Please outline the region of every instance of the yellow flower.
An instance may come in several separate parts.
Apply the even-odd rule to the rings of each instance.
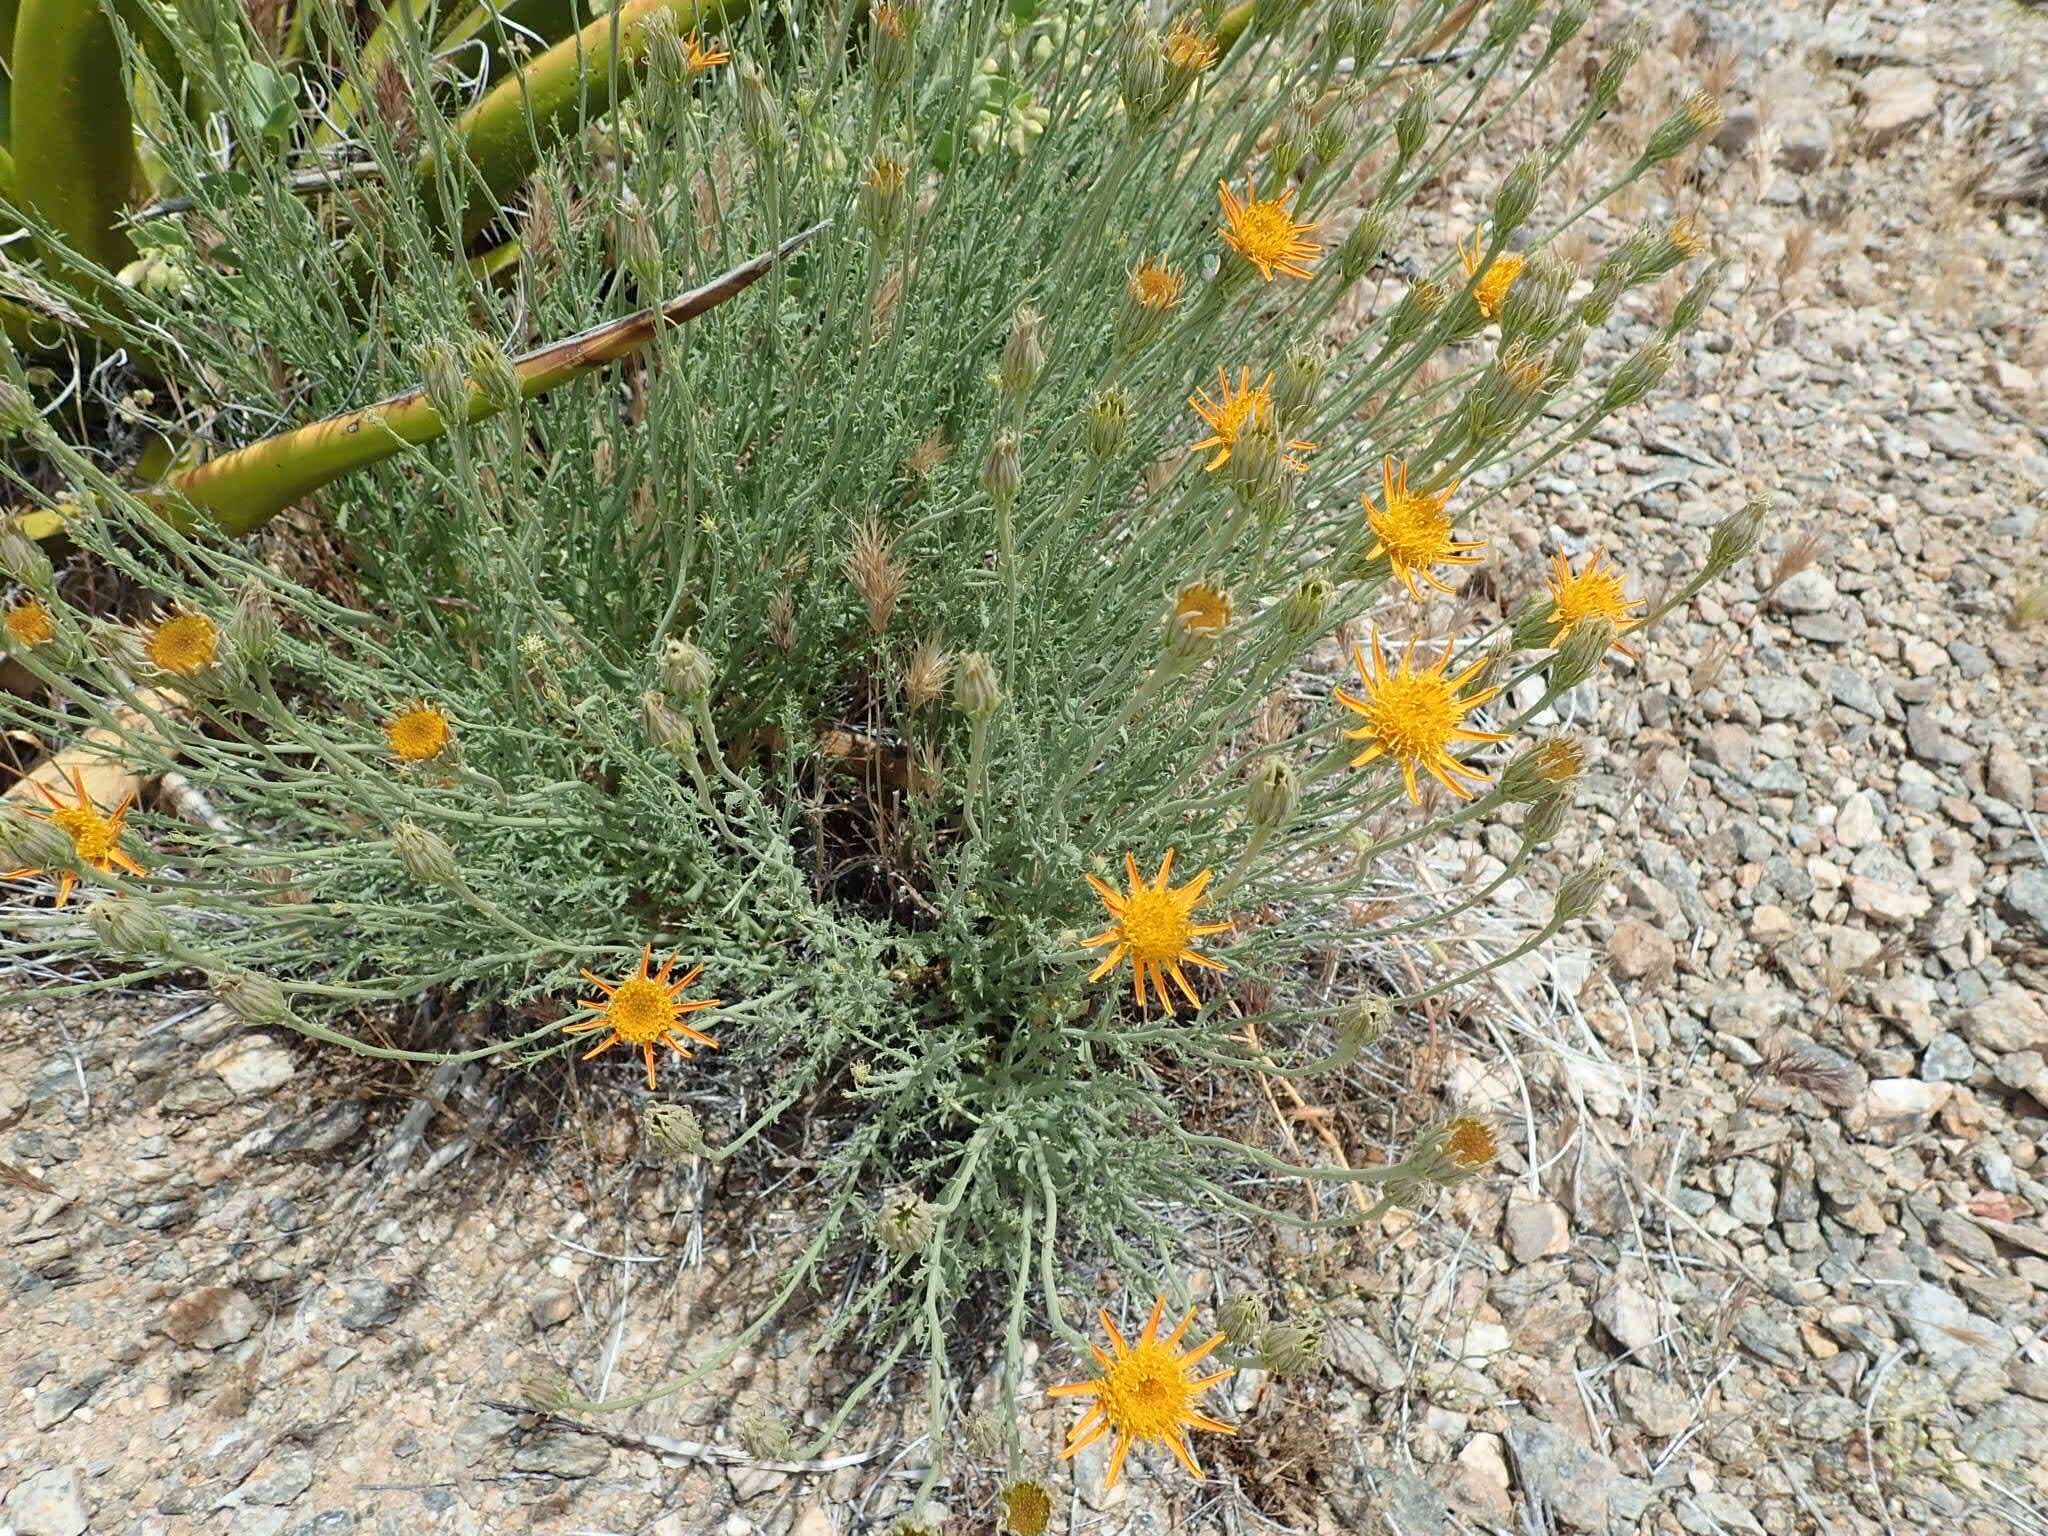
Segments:
[[[1286,206],[1295,189],[1289,188],[1277,198],[1259,199],[1249,181],[1246,198],[1241,202],[1224,181],[1218,188],[1225,225],[1221,239],[1270,282],[1277,271],[1301,279],[1311,279],[1313,272],[1301,263],[1314,261],[1321,255],[1321,244],[1312,238],[1316,225],[1295,223]]]
[[[1518,254],[1503,251],[1497,254],[1474,290],[1473,297],[1482,316],[1489,321],[1497,319],[1506,295],[1522,272],[1525,260]],[[1479,272],[1486,259],[1479,232],[1474,230],[1469,247],[1461,244],[1460,249],[1464,270],[1468,281]]]
[[[1430,568],[1435,565],[1471,565],[1480,563],[1479,557],[1469,552],[1484,548],[1484,541],[1455,541],[1446,505],[1459,486],[1457,481],[1434,493],[1410,491],[1407,480],[1407,466],[1389,456],[1383,460],[1383,507],[1375,505],[1368,491],[1362,494],[1368,525],[1377,539],[1367,558],[1386,554],[1393,573],[1417,599],[1423,597],[1416,578],[1445,593],[1453,591]]]
[[[700,976],[704,967],[696,966],[672,984],[670,978],[677,957],[671,956],[657,973],[651,973],[652,947],[645,946],[638,972],[613,985],[584,969],[580,974],[603,995],[598,999],[579,999],[580,1008],[596,1015],[564,1024],[563,1031],[571,1035],[609,1029],[609,1035],[583,1055],[587,1061],[622,1041],[640,1050],[645,1060],[649,1090],[656,1086],[655,1046],[663,1043],[685,1059],[693,1054],[677,1037],[681,1036],[717,1049],[716,1039],[681,1022],[683,1017],[718,1006],[720,998],[680,1001],[679,994]]]
[[[1177,75],[1188,78],[1207,70],[1217,61],[1219,50],[1215,40],[1184,16],[1173,21],[1165,39],[1165,52],[1167,64]]]
[[[1206,639],[1218,638],[1228,626],[1232,616],[1232,606],[1228,591],[1210,582],[1197,581],[1186,584],[1179,590],[1169,624],[1177,630]]]
[[[1465,715],[1500,692],[1494,687],[1461,697],[1460,689],[1490,660],[1484,655],[1454,677],[1445,676],[1451,653],[1449,646],[1434,667],[1418,672],[1414,669],[1414,644],[1411,640],[1398,671],[1389,669],[1376,631],[1372,640],[1373,665],[1369,670],[1363,652],[1354,646],[1354,658],[1366,693],[1360,698],[1339,687],[1334,693],[1339,702],[1363,718],[1361,727],[1343,732],[1345,739],[1369,743],[1350,764],[1358,768],[1386,755],[1398,761],[1411,802],[1420,804],[1417,770],[1426,771],[1458,799],[1471,799],[1471,790],[1458,781],[1458,775],[1484,783],[1486,775],[1459,762],[1452,751],[1454,742],[1492,743],[1506,739],[1504,734],[1470,730],[1463,725]]]
[[[1162,316],[1173,310],[1179,303],[1185,288],[1185,279],[1162,258],[1143,261],[1130,274],[1128,292],[1131,302],[1144,311]]]
[[[183,676],[196,675],[213,665],[218,656],[220,633],[216,625],[203,614],[189,611],[177,613],[158,622],[151,630],[144,643],[145,654],[152,663],[164,671]]]
[[[410,704],[386,722],[385,733],[389,747],[394,755],[405,762],[423,762],[440,756],[449,746],[452,734],[448,716],[439,706],[424,702]]]
[[[1696,216],[1688,215],[1674,219],[1667,232],[1667,237],[1671,245],[1684,258],[1688,259],[1706,250],[1709,243],[1702,223]]]
[[[33,782],[53,809],[47,812],[32,807],[28,812],[54,824],[70,838],[76,862],[102,873],[110,873],[116,868],[141,877],[145,870],[118,846],[125,816],[136,801],[132,790],[110,815],[102,815],[86,789],[80,769],[71,768],[72,785],[77,797],[76,804],[66,805],[40,779]],[[78,880],[71,870],[59,872],[56,907],[65,907]],[[26,868],[0,873],[0,880],[22,879],[46,872],[38,869]]]
[[[1137,1343],[1127,1343],[1105,1309],[1098,1316],[1116,1351],[1112,1354],[1095,1345],[1089,1346],[1103,1372],[1097,1379],[1049,1388],[1053,1397],[1081,1396],[1094,1399],[1093,1407],[1072,1429],[1061,1459],[1068,1459],[1113,1431],[1116,1437],[1105,1485],[1114,1488],[1132,1444],[1139,1441],[1163,1443],[1198,1480],[1203,1474],[1190,1453],[1185,1432],[1189,1427],[1235,1435],[1235,1428],[1199,1412],[1193,1405],[1202,1392],[1233,1374],[1230,1369],[1191,1379],[1189,1369],[1224,1341],[1221,1331],[1184,1355],[1177,1349],[1194,1316],[1192,1309],[1170,1334],[1158,1336],[1165,1302],[1160,1296]]]
[[[698,34],[694,32],[682,39],[686,53],[687,67],[691,73],[700,73],[729,61],[730,57],[728,52],[717,49],[715,45],[701,41]]]
[[[1181,967],[1190,964],[1221,972],[1229,967],[1189,947],[1194,939],[1230,930],[1229,922],[1196,924],[1191,915],[1213,875],[1205,869],[1177,889],[1167,885],[1176,850],[1168,848],[1153,882],[1144,881],[1133,856],[1126,852],[1125,864],[1130,890],[1122,893],[1089,872],[1086,877],[1115,921],[1110,928],[1082,942],[1086,948],[1114,945],[1108,956],[1089,976],[1090,983],[1104,978],[1128,955],[1132,962],[1134,995],[1141,1009],[1147,1006],[1147,977],[1167,1014],[1175,1012],[1165,980],[1170,975],[1190,1003],[1199,1009],[1200,1001]]]
[[[4,626],[10,641],[24,648],[33,648],[50,643],[55,637],[56,631],[52,612],[42,601],[31,596],[10,607],[5,615]]]
[[[1240,433],[1250,422],[1263,426],[1272,422],[1272,373],[1257,387],[1251,385],[1249,367],[1241,368],[1235,394],[1226,371],[1219,366],[1219,399],[1213,400],[1202,390],[1189,397],[1189,405],[1210,429],[1210,436],[1191,445],[1190,452],[1201,452],[1213,448],[1218,451],[1204,468],[1210,473],[1226,465]],[[1297,455],[1313,451],[1315,444],[1304,440],[1292,440],[1284,446],[1293,452],[1282,454],[1282,465],[1299,473],[1306,469]]]
[[[1555,625],[1550,644],[1559,644],[1580,622],[1597,617],[1612,622],[1618,634],[1638,626],[1642,620],[1631,615],[1643,606],[1642,600],[1629,600],[1625,595],[1623,574],[1615,565],[1603,563],[1603,551],[1596,550],[1581,570],[1574,574],[1562,552],[1556,554],[1549,588],[1553,605],[1552,618]],[[1633,659],[1635,653],[1617,639],[1612,647]]]
[[[1051,1495],[1044,1485],[1034,1480],[1020,1480],[1007,1486],[1001,1493],[1005,1525],[1012,1536],[1042,1536],[1048,1527],[1052,1511]]]

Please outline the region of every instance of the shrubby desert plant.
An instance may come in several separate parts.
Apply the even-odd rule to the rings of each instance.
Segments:
[[[1579,273],[1553,247],[1590,206],[1551,207],[1554,175],[1620,93],[1636,39],[1619,35],[1555,144],[1507,173],[1480,230],[1429,230],[1411,206],[1551,70],[1582,56],[1587,5],[1374,0],[1193,9],[1159,21],[1111,4],[823,7],[734,19],[635,2],[615,13],[602,68],[644,73],[638,93],[547,148],[518,195],[475,201],[463,143],[426,110],[329,116],[339,140],[380,170],[311,196],[286,161],[217,174],[221,138],[259,132],[220,77],[253,44],[239,11],[212,12],[239,48],[184,48],[179,92],[128,47],[149,100],[214,104],[152,115],[147,149],[188,211],[151,223],[151,249],[179,278],[69,302],[159,372],[97,371],[108,443],[71,441],[77,394],[8,355],[5,407],[24,529],[58,530],[82,553],[60,568],[19,529],[5,536],[8,651],[36,682],[0,715],[58,745],[97,736],[137,776],[176,769],[212,807],[205,826],[53,788],[0,825],[25,890],[3,950],[78,969],[53,995],[105,984],[84,962],[118,956],[122,981],[202,972],[239,1016],[385,1056],[448,1060],[355,1039],[352,1014],[446,988],[494,1022],[466,1054],[538,1062],[575,1047],[645,1088],[648,1139],[674,1156],[734,1160],[808,1106],[818,1218],[766,1310],[694,1371],[623,1401],[683,1390],[824,1288],[842,1295],[824,1336],[862,1338],[872,1370],[839,1404],[822,1444],[906,1358],[921,1362],[935,1436],[950,1412],[963,1302],[997,1306],[1011,1454],[1023,1337],[1040,1323],[1086,1354],[1075,1276],[1099,1260],[1184,1304],[1183,1210],[1221,1221],[1352,1227],[1492,1160],[1484,1123],[1447,1120],[1388,1167],[1301,1166],[1196,1125],[1186,1085],[1206,1075],[1341,1073],[1394,1017],[1541,942],[1591,901],[1599,871],[1564,871],[1553,922],[1526,943],[1395,985],[1387,947],[1404,933],[1439,938],[1540,853],[1569,811],[1580,748],[1530,720],[1755,541],[1756,507],[1728,519],[1701,571],[1652,610],[1597,556],[1469,626],[1435,590],[1480,551],[1471,516],[1657,385],[1712,291],[1689,224],[1646,226]],[[1315,1359],[1316,1329],[1237,1301],[1207,1345],[1164,1319],[1109,1344],[1073,1440],[1158,1441],[1189,1462],[1203,1353],[1297,1370]],[[383,396],[344,430],[382,443],[346,476],[312,475],[325,555],[195,498],[117,471],[108,451],[175,442],[198,470],[295,431]],[[1500,877],[1456,902],[1360,927],[1350,905],[1399,849],[1492,816],[1511,819],[1521,846]],[[511,360],[781,250],[754,286],[683,323],[644,321],[644,349],[535,392]],[[1607,326],[1628,288],[1689,284],[1657,340],[1617,355]],[[1715,120],[1694,98],[1606,180],[1609,193],[1687,149]],[[1305,1219],[1286,1194],[1304,1182],[1371,1187],[1373,1198]],[[80,568],[139,595],[125,617],[78,606]],[[428,101],[435,65],[416,36],[382,55]],[[1357,670],[1304,691],[1302,665],[1337,640]]]

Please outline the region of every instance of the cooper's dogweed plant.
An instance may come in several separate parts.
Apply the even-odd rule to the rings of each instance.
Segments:
[[[912,1355],[938,1436],[953,1404],[957,1308],[978,1297],[1000,1308],[1010,1456],[1025,1334],[1040,1325],[1089,1352],[1072,1293],[1105,1260],[1163,1300],[1135,1344],[1116,1331],[1072,1443],[1158,1441],[1191,1465],[1186,1429],[1212,1430],[1184,1342],[1186,1220],[1355,1228],[1493,1160],[1488,1126],[1452,1118],[1385,1167],[1303,1166],[1198,1122],[1185,1085],[1213,1074],[1340,1074],[1399,1016],[1543,942],[1591,904],[1600,871],[1564,871],[1552,921],[1507,951],[1457,943],[1456,916],[1526,869],[1567,815],[1581,751],[1531,722],[1621,644],[1754,544],[1758,508],[1723,526],[1699,575],[1650,611],[1599,556],[1479,623],[1454,620],[1448,578],[1483,557],[1477,514],[1657,384],[1708,300],[1710,271],[1656,341],[1623,354],[1608,324],[1628,288],[1673,276],[1702,246],[1689,224],[1646,226],[1581,274],[1553,246],[1591,206],[1551,207],[1552,178],[1618,94],[1636,39],[1623,35],[1555,146],[1513,166],[1476,234],[1414,209],[1578,45],[1587,6],[1397,0],[1207,7],[1160,19],[1108,4],[822,7],[736,21],[634,3],[597,67],[641,72],[639,92],[551,148],[509,210],[472,217],[465,145],[422,108],[398,135],[353,65],[309,86],[357,104],[319,133],[384,171],[310,194],[286,163],[215,174],[221,136],[256,131],[209,69],[241,51],[187,47],[182,68],[217,111],[157,113],[146,144],[190,209],[152,224],[152,248],[182,279],[74,301],[104,330],[145,332],[168,386],[116,373],[91,384],[141,402],[115,453],[67,438],[79,407],[36,408],[48,381],[6,358],[19,501],[84,553],[61,570],[17,532],[6,543],[8,650],[37,684],[0,713],[61,746],[96,731],[136,776],[177,770],[207,797],[210,825],[54,796],[1,822],[21,887],[4,950],[50,962],[118,955],[124,981],[203,973],[239,1016],[390,1058],[451,1060],[356,1039],[353,1015],[436,988],[459,992],[494,1031],[453,1055],[543,1062],[574,1049],[645,1097],[648,1140],[670,1156],[739,1160],[807,1107],[817,1217],[765,1310],[687,1374],[619,1401],[680,1392],[818,1296],[838,1296],[822,1342],[859,1335],[871,1367],[816,1437],[820,1446]],[[222,463],[257,441],[326,527],[328,555],[224,531],[188,479],[118,468],[118,450],[198,441]],[[1400,850],[1495,817],[1519,828],[1506,868],[1452,907],[1354,920]],[[1316,1357],[1310,1321],[1252,1322],[1239,1306],[1218,1359],[1299,1371]],[[521,352],[644,311],[633,346],[544,375]],[[388,395],[349,418],[353,474],[298,479],[304,424]],[[784,261],[721,308],[653,314],[675,292],[776,250]],[[1706,132],[1712,104],[1687,103],[1603,196]],[[419,103],[447,87],[415,37],[379,49]],[[81,563],[138,594],[130,619],[80,610]],[[1465,957],[1418,979],[1390,955],[1407,932]],[[1289,1207],[1304,1183],[1373,1193],[1312,1218]]]

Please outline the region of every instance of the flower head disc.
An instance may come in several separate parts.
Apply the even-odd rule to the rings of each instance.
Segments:
[[[1193,1405],[1202,1392],[1234,1373],[1228,1369],[1204,1377],[1191,1377],[1188,1370],[1225,1340],[1220,1331],[1184,1355],[1177,1349],[1193,1318],[1192,1310],[1169,1335],[1158,1335],[1165,1305],[1160,1296],[1137,1343],[1127,1342],[1105,1310],[1098,1315],[1115,1353],[1090,1345],[1103,1374],[1094,1380],[1049,1388],[1053,1397],[1081,1396],[1095,1399],[1092,1408],[1072,1429],[1061,1457],[1066,1460],[1110,1433],[1116,1436],[1105,1485],[1114,1488],[1132,1444],[1141,1440],[1164,1444],[1198,1480],[1203,1474],[1189,1451],[1185,1432],[1190,1426],[1224,1434],[1236,1434],[1234,1427],[1200,1413]]]
[[[1434,666],[1418,672],[1414,667],[1414,644],[1411,640],[1398,671],[1389,668],[1377,634],[1373,634],[1371,668],[1362,651],[1354,647],[1354,658],[1364,685],[1363,698],[1338,687],[1337,701],[1362,717],[1361,727],[1343,732],[1344,738],[1369,743],[1350,764],[1360,767],[1386,755],[1399,762],[1410,800],[1419,805],[1418,770],[1427,772],[1459,800],[1471,799],[1472,791],[1458,780],[1460,776],[1484,783],[1485,775],[1457,760],[1453,747],[1460,742],[1491,743],[1507,739],[1504,734],[1471,730],[1462,725],[1465,715],[1500,692],[1497,687],[1462,696],[1461,689],[1489,660],[1484,655],[1456,676],[1446,676],[1450,647]]]
[[[1192,949],[1193,940],[1231,929],[1229,922],[1197,924],[1191,915],[1213,875],[1205,869],[1177,889],[1168,885],[1175,850],[1168,848],[1154,881],[1145,882],[1132,855],[1124,855],[1130,891],[1120,892],[1091,873],[1085,876],[1114,920],[1111,927],[1083,942],[1085,947],[1115,946],[1088,979],[1093,982],[1109,974],[1127,955],[1132,959],[1134,995],[1141,1009],[1147,1006],[1147,977],[1168,1015],[1175,1009],[1165,981],[1170,975],[1190,1004],[1199,1009],[1199,999],[1181,966],[1189,964],[1224,972],[1229,967]]]
[[[38,598],[28,597],[7,610],[4,620],[6,634],[12,643],[26,649],[31,649],[50,643],[56,635],[54,620],[48,607]]]
[[[1189,405],[1210,429],[1210,436],[1190,446],[1190,452],[1218,451],[1204,467],[1207,472],[1216,472],[1228,462],[1240,434],[1250,424],[1265,426],[1272,424],[1272,372],[1258,387],[1251,384],[1249,367],[1242,367],[1234,393],[1227,371],[1218,366],[1219,397],[1213,400],[1202,390],[1189,397]],[[1284,467],[1300,473],[1306,469],[1298,455],[1313,451],[1315,444],[1302,440],[1287,441],[1282,457]]]
[[[80,769],[71,768],[72,785],[77,798],[75,804],[67,805],[39,780],[34,781],[52,810],[31,809],[29,813],[51,822],[70,838],[74,859],[83,866],[108,874],[117,868],[140,877],[145,871],[118,845],[125,817],[136,800],[131,791],[110,815],[102,815],[86,789]],[[56,907],[65,907],[78,880],[72,871],[59,872]],[[26,868],[0,873],[0,879],[22,879],[45,873],[40,869]]]
[[[718,1006],[720,999],[680,1000],[680,994],[703,973],[700,964],[675,981],[669,980],[677,958],[671,956],[656,973],[652,971],[652,947],[645,946],[638,973],[612,984],[585,970],[579,974],[603,995],[596,999],[579,999],[580,1007],[595,1016],[563,1024],[563,1032],[574,1035],[608,1029],[610,1033],[583,1056],[587,1060],[622,1042],[639,1049],[645,1061],[649,1090],[656,1086],[655,1046],[661,1043],[685,1058],[692,1055],[679,1036],[717,1049],[716,1039],[681,1022],[685,1016]]]
[[[1186,584],[1179,589],[1170,619],[1172,626],[1193,636],[1210,639],[1220,636],[1230,623],[1233,611],[1229,592],[1213,582],[1197,581]]]
[[[1222,232],[1222,241],[1271,283],[1277,271],[1306,281],[1315,275],[1305,262],[1315,262],[1322,252],[1321,243],[1312,238],[1316,225],[1296,223],[1286,208],[1294,190],[1290,188],[1275,198],[1260,199],[1248,181],[1246,199],[1240,200],[1225,181],[1219,184],[1219,194],[1225,226]]]
[[[692,32],[682,39],[686,55],[686,66],[691,74],[701,73],[729,61],[730,53],[718,49],[715,45],[702,41],[697,33]]]
[[[437,757],[447,750],[451,740],[451,727],[447,714],[435,704],[419,702],[407,706],[385,724],[386,739],[392,753],[402,761],[412,763],[427,761]]]
[[[1489,1166],[1497,1160],[1499,1153],[1497,1136],[1491,1124],[1476,1116],[1462,1115],[1451,1119],[1443,1128],[1443,1152],[1460,1171],[1473,1171]]]
[[[1641,624],[1634,611],[1644,606],[1642,600],[1627,599],[1621,569],[1604,562],[1604,552],[1596,550],[1579,572],[1573,573],[1563,553],[1556,554],[1549,588],[1553,606],[1552,617],[1555,626],[1550,643],[1557,645],[1583,621],[1596,618],[1610,620],[1618,635]],[[1635,653],[1617,639],[1612,647],[1633,659]]]
[[[1484,548],[1484,541],[1461,542],[1454,540],[1447,503],[1458,487],[1457,481],[1436,492],[1413,492],[1408,488],[1406,463],[1387,457],[1383,462],[1383,507],[1375,505],[1369,493],[1361,493],[1368,524],[1377,541],[1368,552],[1368,559],[1386,554],[1393,573],[1418,600],[1423,594],[1416,579],[1446,593],[1453,591],[1430,569],[1436,565],[1474,565],[1480,558],[1471,552]]]
[[[1485,262],[1485,255],[1479,232],[1474,230],[1469,246],[1461,243],[1460,252],[1465,273],[1468,281],[1485,266],[1485,272],[1474,289],[1473,298],[1481,314],[1488,321],[1496,320],[1507,294],[1524,268],[1524,257],[1511,252],[1498,252],[1489,266]]]
[[[218,656],[220,633],[217,626],[202,613],[180,612],[163,619],[152,628],[144,643],[144,651],[150,662],[164,671],[183,676],[193,676],[212,666]]]
[[[1131,300],[1144,311],[1163,316],[1170,312],[1178,305],[1185,289],[1185,278],[1163,258],[1156,260],[1144,260],[1131,271],[1128,290]]]

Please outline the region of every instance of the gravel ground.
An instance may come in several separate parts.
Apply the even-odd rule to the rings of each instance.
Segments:
[[[1623,215],[1698,211],[1735,265],[1728,300],[1658,397],[1489,516],[1494,591],[1524,590],[1553,553],[1608,548],[1647,590],[1696,568],[1709,527],[1757,489],[1778,496],[1765,550],[1571,704],[1596,758],[1561,864],[1613,857],[1623,872],[1584,934],[1380,1053],[1384,1087],[1498,1113],[1513,1132],[1502,1172],[1343,1249],[1262,1254],[1275,1297],[1312,1290],[1329,1314],[1325,1370],[1305,1386],[1241,1375],[1229,1392],[1244,1431],[1203,1486],[1148,1463],[1107,1494],[1094,1452],[1060,1478],[1055,1530],[1736,1535],[2048,1532],[2048,1173],[2048,881],[2040,634],[2014,619],[2039,583],[2048,450],[2047,222],[2011,192],[2044,189],[2048,17],[2011,4],[1721,4],[1681,19],[1646,60],[1645,115],[1727,56],[1731,119],[1691,180],[1648,189]],[[849,1533],[887,1529],[930,1450],[895,1421],[893,1395],[832,1467],[794,1468],[748,1454],[735,1428],[750,1410],[825,1411],[850,1379],[793,1331],[739,1357],[716,1386],[583,1430],[519,1410],[523,1386],[560,1372],[585,1392],[652,1384],[731,1337],[804,1218],[777,1204],[774,1172],[751,1188],[637,1158],[628,1117],[601,1080],[375,1069],[238,1028],[203,1002],[163,997],[0,1011],[0,1156],[30,1184],[0,1183],[1,1531],[327,1536],[422,1532]],[[959,1531],[987,1531],[991,1478],[963,1456],[951,1498]],[[1499,168],[1480,163],[1445,195],[1446,229],[1472,224]],[[1511,850],[1485,837],[1434,859],[1447,884]],[[1542,891],[1509,887],[1498,924],[1541,920]],[[1369,1120],[1366,1088],[1327,1124]],[[1054,1351],[1036,1384],[1074,1374]]]

